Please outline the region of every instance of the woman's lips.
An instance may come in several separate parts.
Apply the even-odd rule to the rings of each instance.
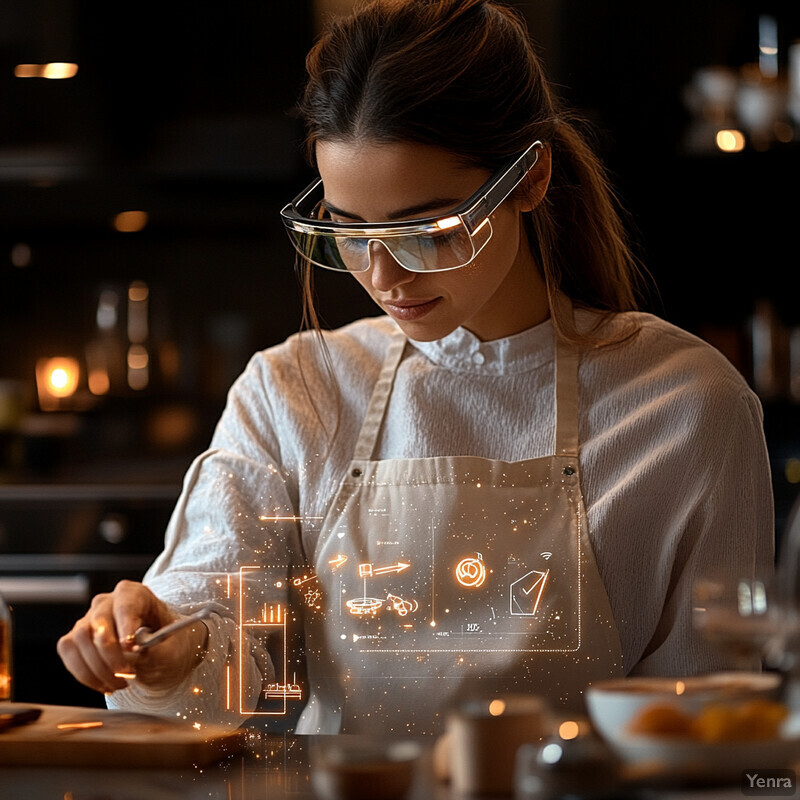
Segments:
[[[427,315],[439,302],[441,298],[437,297],[430,300],[413,300],[391,301],[384,301],[383,305],[388,314],[397,320],[408,321],[415,321]]]

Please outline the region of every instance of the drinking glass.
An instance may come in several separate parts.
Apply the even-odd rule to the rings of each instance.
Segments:
[[[744,670],[758,669],[762,664],[771,667],[779,667],[784,656],[786,640],[790,629],[790,616],[776,589],[773,577],[741,577],[706,575],[696,581],[693,588],[693,624],[707,641],[720,650],[732,655],[738,668]]]

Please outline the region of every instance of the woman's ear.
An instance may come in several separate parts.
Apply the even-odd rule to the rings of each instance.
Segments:
[[[548,188],[551,174],[551,151],[548,144],[544,144],[540,150],[536,164],[526,177],[519,190],[520,206],[520,212],[531,212],[542,202]]]

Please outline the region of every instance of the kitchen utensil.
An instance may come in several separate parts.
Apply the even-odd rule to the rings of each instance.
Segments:
[[[41,709],[33,707],[23,706],[10,703],[5,704],[0,704],[0,732],[16,726],[23,725],[38,719],[41,714]]]
[[[161,642],[176,632],[186,627],[191,626],[197,622],[209,616],[211,610],[207,609],[203,609],[190,615],[179,619],[162,627],[154,632],[149,628],[145,627],[141,627],[134,633],[133,642],[138,650],[145,649]]]

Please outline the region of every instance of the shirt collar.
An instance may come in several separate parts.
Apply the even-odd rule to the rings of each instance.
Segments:
[[[505,338],[484,342],[467,329],[460,327],[442,339],[425,342],[411,341],[412,345],[434,363],[442,367],[455,371],[489,375],[496,375],[527,372],[553,359],[553,331],[550,319],[529,329]]]

